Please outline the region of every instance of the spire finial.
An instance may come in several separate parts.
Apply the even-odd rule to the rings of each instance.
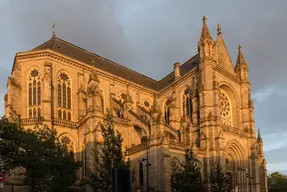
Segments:
[[[206,22],[207,19],[206,16],[202,16],[204,17],[202,18],[203,22]]]
[[[52,36],[55,37],[56,36],[55,29],[55,23],[53,22],[52,28],[53,32],[52,30]]]
[[[242,46],[239,44],[238,46],[238,50],[241,51]]]
[[[219,23],[217,26],[217,33],[218,35],[222,34],[221,27]]]

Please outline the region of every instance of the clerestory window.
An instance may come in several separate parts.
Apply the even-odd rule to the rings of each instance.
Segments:
[[[41,116],[41,79],[39,70],[34,68],[29,72],[28,81],[28,114],[29,118],[34,118],[39,116],[40,114]]]
[[[58,104],[57,111],[59,120],[60,119],[62,119],[70,121],[72,120],[72,116],[71,101],[72,103],[71,96],[71,80],[68,75],[64,72],[60,72],[58,75],[57,79],[58,85],[57,84]]]

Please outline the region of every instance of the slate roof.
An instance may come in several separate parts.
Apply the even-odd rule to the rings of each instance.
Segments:
[[[49,49],[66,56],[90,65],[94,65],[97,68],[107,72],[145,87],[151,89],[155,91],[159,91],[166,87],[174,81],[174,73],[172,72],[162,79],[163,80],[158,81],[141,74],[121,65],[97,55],[63,40],[57,37],[52,37],[51,39],[44,43],[31,50],[32,51]],[[182,77],[185,74],[193,68],[199,63],[199,55],[197,54],[189,60],[180,66],[180,71]]]

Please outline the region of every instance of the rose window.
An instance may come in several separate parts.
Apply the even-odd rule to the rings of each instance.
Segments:
[[[227,93],[225,93],[221,91],[219,93],[219,97],[220,113],[221,117],[225,118],[226,119],[230,119],[231,117],[231,105],[229,100],[226,94]]]
[[[142,102],[142,106],[148,111],[150,110],[152,105],[151,106],[151,102],[147,100],[145,100]]]

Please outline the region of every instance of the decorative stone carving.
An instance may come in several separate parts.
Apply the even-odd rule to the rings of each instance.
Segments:
[[[43,100],[47,100],[50,101],[51,99],[51,70],[50,66],[45,66],[44,71],[44,75],[42,80],[43,82]]]

